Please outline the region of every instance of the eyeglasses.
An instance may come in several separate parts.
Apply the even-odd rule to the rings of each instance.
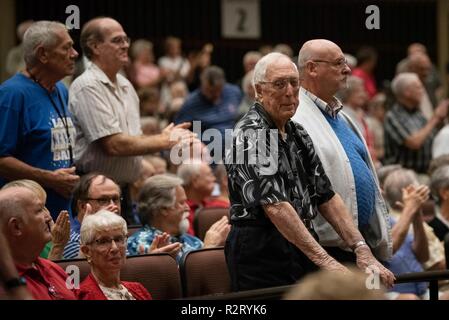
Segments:
[[[111,200],[114,204],[118,205],[123,201],[123,197],[104,197],[100,198],[87,198],[84,200],[93,201],[97,201],[100,206],[106,206],[110,204],[111,202]]]
[[[348,61],[345,59],[340,59],[336,61],[320,60],[312,60],[313,62],[320,63],[327,63],[331,65],[341,69],[348,65]]]
[[[121,45],[125,43],[130,44],[131,40],[128,36],[118,36],[111,39],[110,42],[114,44]]]
[[[297,78],[285,78],[283,79],[279,79],[272,81],[262,81],[259,83],[266,84],[272,84],[273,87],[278,90],[282,90],[286,88],[289,82],[294,89],[295,89],[299,87],[299,79]]]
[[[96,239],[93,243],[100,247],[105,248],[110,248],[112,245],[112,241],[114,241],[117,246],[124,246],[126,242],[127,238],[127,236],[122,235],[111,238],[104,238]]]

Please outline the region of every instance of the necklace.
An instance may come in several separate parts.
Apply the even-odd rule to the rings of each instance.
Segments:
[[[68,121],[67,116],[65,110],[65,105],[57,87],[54,86],[58,100],[62,110],[62,113],[59,109],[57,105],[51,96],[50,93],[39,81],[29,69],[25,69],[31,79],[43,89],[47,94],[48,98],[50,101],[59,118],[64,125],[68,141],[68,145],[70,160],[69,167],[73,166],[74,162],[73,155],[72,142],[71,144],[72,139],[70,134]]]

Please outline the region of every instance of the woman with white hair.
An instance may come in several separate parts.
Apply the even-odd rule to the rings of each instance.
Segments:
[[[434,219],[428,223],[433,228],[435,233],[440,240],[443,241],[446,235],[449,234],[449,165],[445,165],[435,170],[431,177],[430,185],[432,193],[435,198],[437,203],[436,210],[436,215]]]
[[[81,251],[86,257],[88,262],[91,266],[91,272],[81,284],[78,293],[79,300],[152,300],[151,296],[142,284],[135,282],[120,281],[120,271],[125,262],[126,256],[127,228],[125,220],[116,214],[106,210],[101,210],[93,215],[86,216],[81,227]]]

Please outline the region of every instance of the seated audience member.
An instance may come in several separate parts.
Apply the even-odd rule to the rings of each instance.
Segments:
[[[255,100],[255,92],[254,88],[252,84],[252,80],[254,72],[255,71],[251,70],[250,71],[246,73],[242,80],[241,88],[244,95],[238,108],[239,117],[241,117],[248,112],[250,108],[253,104]]]
[[[217,182],[216,186],[217,190],[217,194],[210,197],[207,202],[207,206],[210,207],[229,208],[230,206],[229,194],[228,185],[228,180],[226,168],[223,164],[218,164],[214,170],[214,174]]]
[[[449,140],[449,123],[447,124],[441,128],[436,135],[432,145],[432,158],[434,159],[440,156],[445,155],[449,155],[449,144],[447,143]]]
[[[378,289],[368,289],[366,283],[368,274],[360,270],[353,267],[349,267],[350,273],[341,273],[325,270],[321,270],[308,275],[298,282],[296,286],[285,294],[284,300],[379,300],[386,299],[385,293],[385,289],[382,287]]]
[[[15,186],[0,190],[0,218],[4,227],[4,233],[9,245],[11,253],[22,283],[26,283],[27,288],[35,300],[71,300],[76,299],[74,292],[67,288],[66,283],[67,275],[61,267],[49,260],[39,257],[44,247],[51,239],[50,221],[52,219],[42,200],[34,192],[27,188]]]
[[[188,218],[190,223],[190,227],[188,231],[189,234],[194,235],[193,222],[195,216],[195,212],[201,208],[211,207],[209,203],[208,198],[211,196],[215,186],[216,179],[209,165],[204,162],[199,163],[183,164],[177,169],[177,174],[183,181],[183,185],[187,198],[187,204],[191,210]],[[229,207],[229,203],[221,206],[216,205],[215,207]]]
[[[132,83],[138,88],[157,86],[162,81],[164,76],[159,68],[155,62],[154,54],[153,49],[153,45],[150,41],[143,39],[139,39],[132,43],[129,53],[132,62],[130,68],[130,78]]]
[[[149,155],[144,157],[144,159],[150,163],[153,167],[155,171],[154,174],[163,174],[167,173],[167,161],[163,158],[159,156],[155,155]]]
[[[374,140],[374,148],[376,153],[376,157],[379,161],[383,160],[385,152],[384,147],[384,126],[383,126],[386,110],[386,106],[387,98],[384,93],[378,93],[369,101],[368,106],[368,113],[367,124],[369,128],[373,134]]]
[[[434,172],[438,169],[443,166],[449,165],[449,154],[447,155],[443,155],[433,159],[430,163],[428,172],[429,176],[432,176]]]
[[[57,218],[55,224],[52,219],[50,222],[51,237],[51,241],[46,244],[40,255],[43,258],[51,260],[58,260],[62,259],[64,247],[65,247],[69,239],[70,233],[70,220],[68,211],[62,210]],[[47,195],[44,189],[36,182],[32,180],[22,179],[24,180],[16,180],[8,183],[2,188],[4,189],[12,187],[23,187],[33,192],[44,204],[46,203]]]
[[[76,186],[73,197],[73,203],[75,207],[73,211],[78,213],[76,217],[82,226],[83,219],[87,216],[95,213],[102,209],[121,215],[121,208],[120,204],[121,198],[121,193],[120,188],[112,179],[97,173],[90,173],[81,177],[79,184]],[[77,258],[80,252],[80,234],[79,230],[72,229],[69,242],[64,250],[64,259]],[[166,238],[158,237],[157,241],[150,247],[149,252],[166,252],[176,254],[177,252],[174,245],[166,246]]]
[[[177,246],[180,250],[177,256],[178,263],[183,255],[188,252],[194,250],[208,247],[223,246],[230,228],[227,217],[224,217],[213,225],[207,232],[205,236],[204,243],[198,238],[185,232],[189,229],[189,221],[187,218],[189,214],[189,208],[185,191],[182,185],[182,180],[176,176],[167,174],[153,176],[146,180],[139,196],[139,206],[138,206],[141,222],[145,225],[132,235],[128,240],[128,250],[130,255],[135,255],[148,253],[155,237],[165,233],[169,235],[169,242],[173,244],[177,242]]]
[[[141,224],[137,208],[138,196],[143,185],[146,180],[150,177],[156,174],[156,171],[153,165],[148,161],[146,159],[142,159],[142,167],[140,176],[138,180],[131,184],[129,190],[132,203],[132,215],[136,224],[140,225]]]
[[[396,275],[413,272],[423,272],[423,266],[430,258],[434,261],[439,259],[430,255],[427,233],[432,232],[431,230],[426,231],[426,228],[430,229],[423,220],[421,212],[421,208],[429,196],[429,188],[424,185],[418,185],[416,175],[412,170],[399,169],[392,172],[385,180],[384,189],[386,199],[391,208],[390,212],[391,214],[390,218],[392,225],[393,251],[393,258],[387,263],[387,267]],[[413,294],[419,297],[425,297],[429,284],[421,282],[422,283],[409,283],[397,284],[392,288],[391,292]]]
[[[431,181],[430,186],[437,203],[436,210],[436,217],[428,223],[434,229],[435,233],[440,240],[443,241],[445,237],[449,232],[449,165],[444,165],[434,171],[431,177]]]
[[[80,300],[152,300],[151,296],[142,284],[135,282],[120,281],[120,272],[125,263],[126,257],[126,252],[127,230],[126,222],[123,218],[116,214],[106,210],[101,210],[95,214],[85,217],[84,221],[81,227],[81,249],[91,267],[91,272],[81,284],[77,295]]]
[[[352,74],[357,77],[363,80],[364,86],[368,95],[370,99],[377,94],[377,90],[376,81],[374,75],[374,71],[376,67],[377,63],[378,56],[376,50],[371,47],[365,46],[360,48],[357,52],[356,56],[357,60],[357,67],[352,70]]]

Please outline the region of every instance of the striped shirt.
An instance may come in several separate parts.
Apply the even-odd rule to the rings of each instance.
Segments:
[[[64,249],[63,254],[63,258],[66,259],[71,259],[78,258],[79,254],[80,246],[80,234],[72,230],[70,236],[69,240]]]
[[[120,184],[131,183],[137,179],[141,168],[141,156],[113,156],[107,155],[96,141],[101,138],[119,133],[123,133],[132,136],[142,135],[139,116],[139,99],[131,83],[118,73],[114,84],[99,67],[92,63],[81,76],[76,79],[70,87],[69,96],[69,106],[77,133],[75,147],[75,164],[80,171],[85,173],[97,171],[112,177]]]
[[[431,159],[432,144],[435,134],[435,128],[432,132],[426,139],[420,149],[416,150],[412,150],[405,146],[405,140],[413,134],[420,130],[427,124],[427,120],[419,109],[413,111],[409,111],[404,107],[396,103],[391,110],[387,112],[384,123],[385,141],[385,164],[401,164],[403,167],[414,170],[418,173],[426,173]]]

